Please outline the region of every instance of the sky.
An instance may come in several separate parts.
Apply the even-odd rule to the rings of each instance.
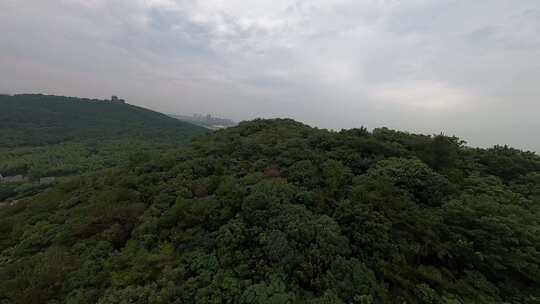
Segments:
[[[207,113],[240,121],[256,118],[289,117],[320,128],[340,129],[364,126],[370,129],[385,126],[390,128],[419,133],[456,135],[474,146],[488,147],[497,144],[505,144],[528,150],[540,152],[540,0],[255,0],[0,0],[0,93],[39,93],[106,99],[115,94],[131,103],[166,113],[179,114]]]

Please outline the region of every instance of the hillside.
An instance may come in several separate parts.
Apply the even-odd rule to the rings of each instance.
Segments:
[[[11,303],[403,303],[538,303],[540,299],[540,158],[534,154],[505,147],[474,149],[467,147],[456,137],[415,135],[383,128],[369,132],[364,129],[345,130],[338,132],[316,129],[291,120],[256,120],[200,137],[187,146],[172,153],[153,155],[151,159],[64,182],[38,195],[0,209],[0,302]]]
[[[173,119],[163,114],[135,106],[107,101],[43,95],[18,95],[12,96],[0,95],[0,174],[6,177],[14,176],[23,181],[19,183],[3,183],[0,179],[0,201],[10,198],[16,198],[36,193],[43,188],[38,181],[50,181],[56,178],[92,172],[105,168],[126,164],[131,161],[144,159],[145,155],[178,147],[188,142],[194,136],[208,132],[204,128]]]
[[[100,139],[98,140],[131,137],[160,140],[185,141],[187,136],[203,132],[203,129],[192,124],[181,122],[163,114],[128,104],[115,103],[103,100],[92,100],[68,97],[41,95],[16,95],[12,96],[0,95],[0,148],[26,146],[35,146],[58,143],[71,140]]]

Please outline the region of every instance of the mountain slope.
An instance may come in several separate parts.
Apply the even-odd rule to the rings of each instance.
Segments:
[[[63,183],[37,196],[0,209],[0,301],[18,303],[538,303],[540,293],[540,157],[503,146],[484,150],[465,147],[454,137],[416,135],[384,129],[356,129],[337,132],[315,129],[290,120],[256,120],[198,138],[188,146],[170,154],[155,155],[154,159]]]
[[[82,140],[95,138],[106,139],[124,137],[142,137],[149,139],[185,141],[187,136],[204,133],[204,129],[200,127],[173,119],[166,115],[132,105],[100,100],[91,100],[67,97],[40,95],[19,95],[11,96],[1,95],[0,100],[0,147],[34,146],[57,143],[70,140]]]
[[[9,198],[14,199],[34,194],[47,187],[49,182],[56,178],[87,173],[140,160],[147,156],[186,144],[194,136],[208,132],[204,128],[170,118],[166,115],[131,105],[99,100],[91,100],[68,97],[37,95],[16,95],[14,96],[0,96],[0,174],[21,181],[17,183],[8,183],[0,181],[0,202]]]

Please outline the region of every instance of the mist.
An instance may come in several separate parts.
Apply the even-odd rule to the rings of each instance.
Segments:
[[[130,103],[171,114],[207,113],[240,121],[261,117],[289,117],[317,127],[336,129],[365,126],[371,128],[386,126],[394,129],[431,134],[440,133],[459,136],[471,145],[484,147],[505,144],[528,150],[540,151],[540,144],[536,131],[540,130],[540,102],[540,1],[428,1],[358,1],[354,0],[316,1],[259,1],[87,0],[18,1],[5,0],[0,2],[0,72],[0,93],[37,93],[99,98],[119,95]]]

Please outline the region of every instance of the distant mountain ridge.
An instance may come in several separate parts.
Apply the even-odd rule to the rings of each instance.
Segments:
[[[164,114],[132,105],[105,100],[34,94],[22,94],[20,95],[0,95],[0,147],[34,146],[57,143],[68,140],[77,140],[93,138],[118,138],[124,136],[130,136],[143,137],[149,139],[185,140],[185,136],[205,132],[205,128],[173,119]]]

